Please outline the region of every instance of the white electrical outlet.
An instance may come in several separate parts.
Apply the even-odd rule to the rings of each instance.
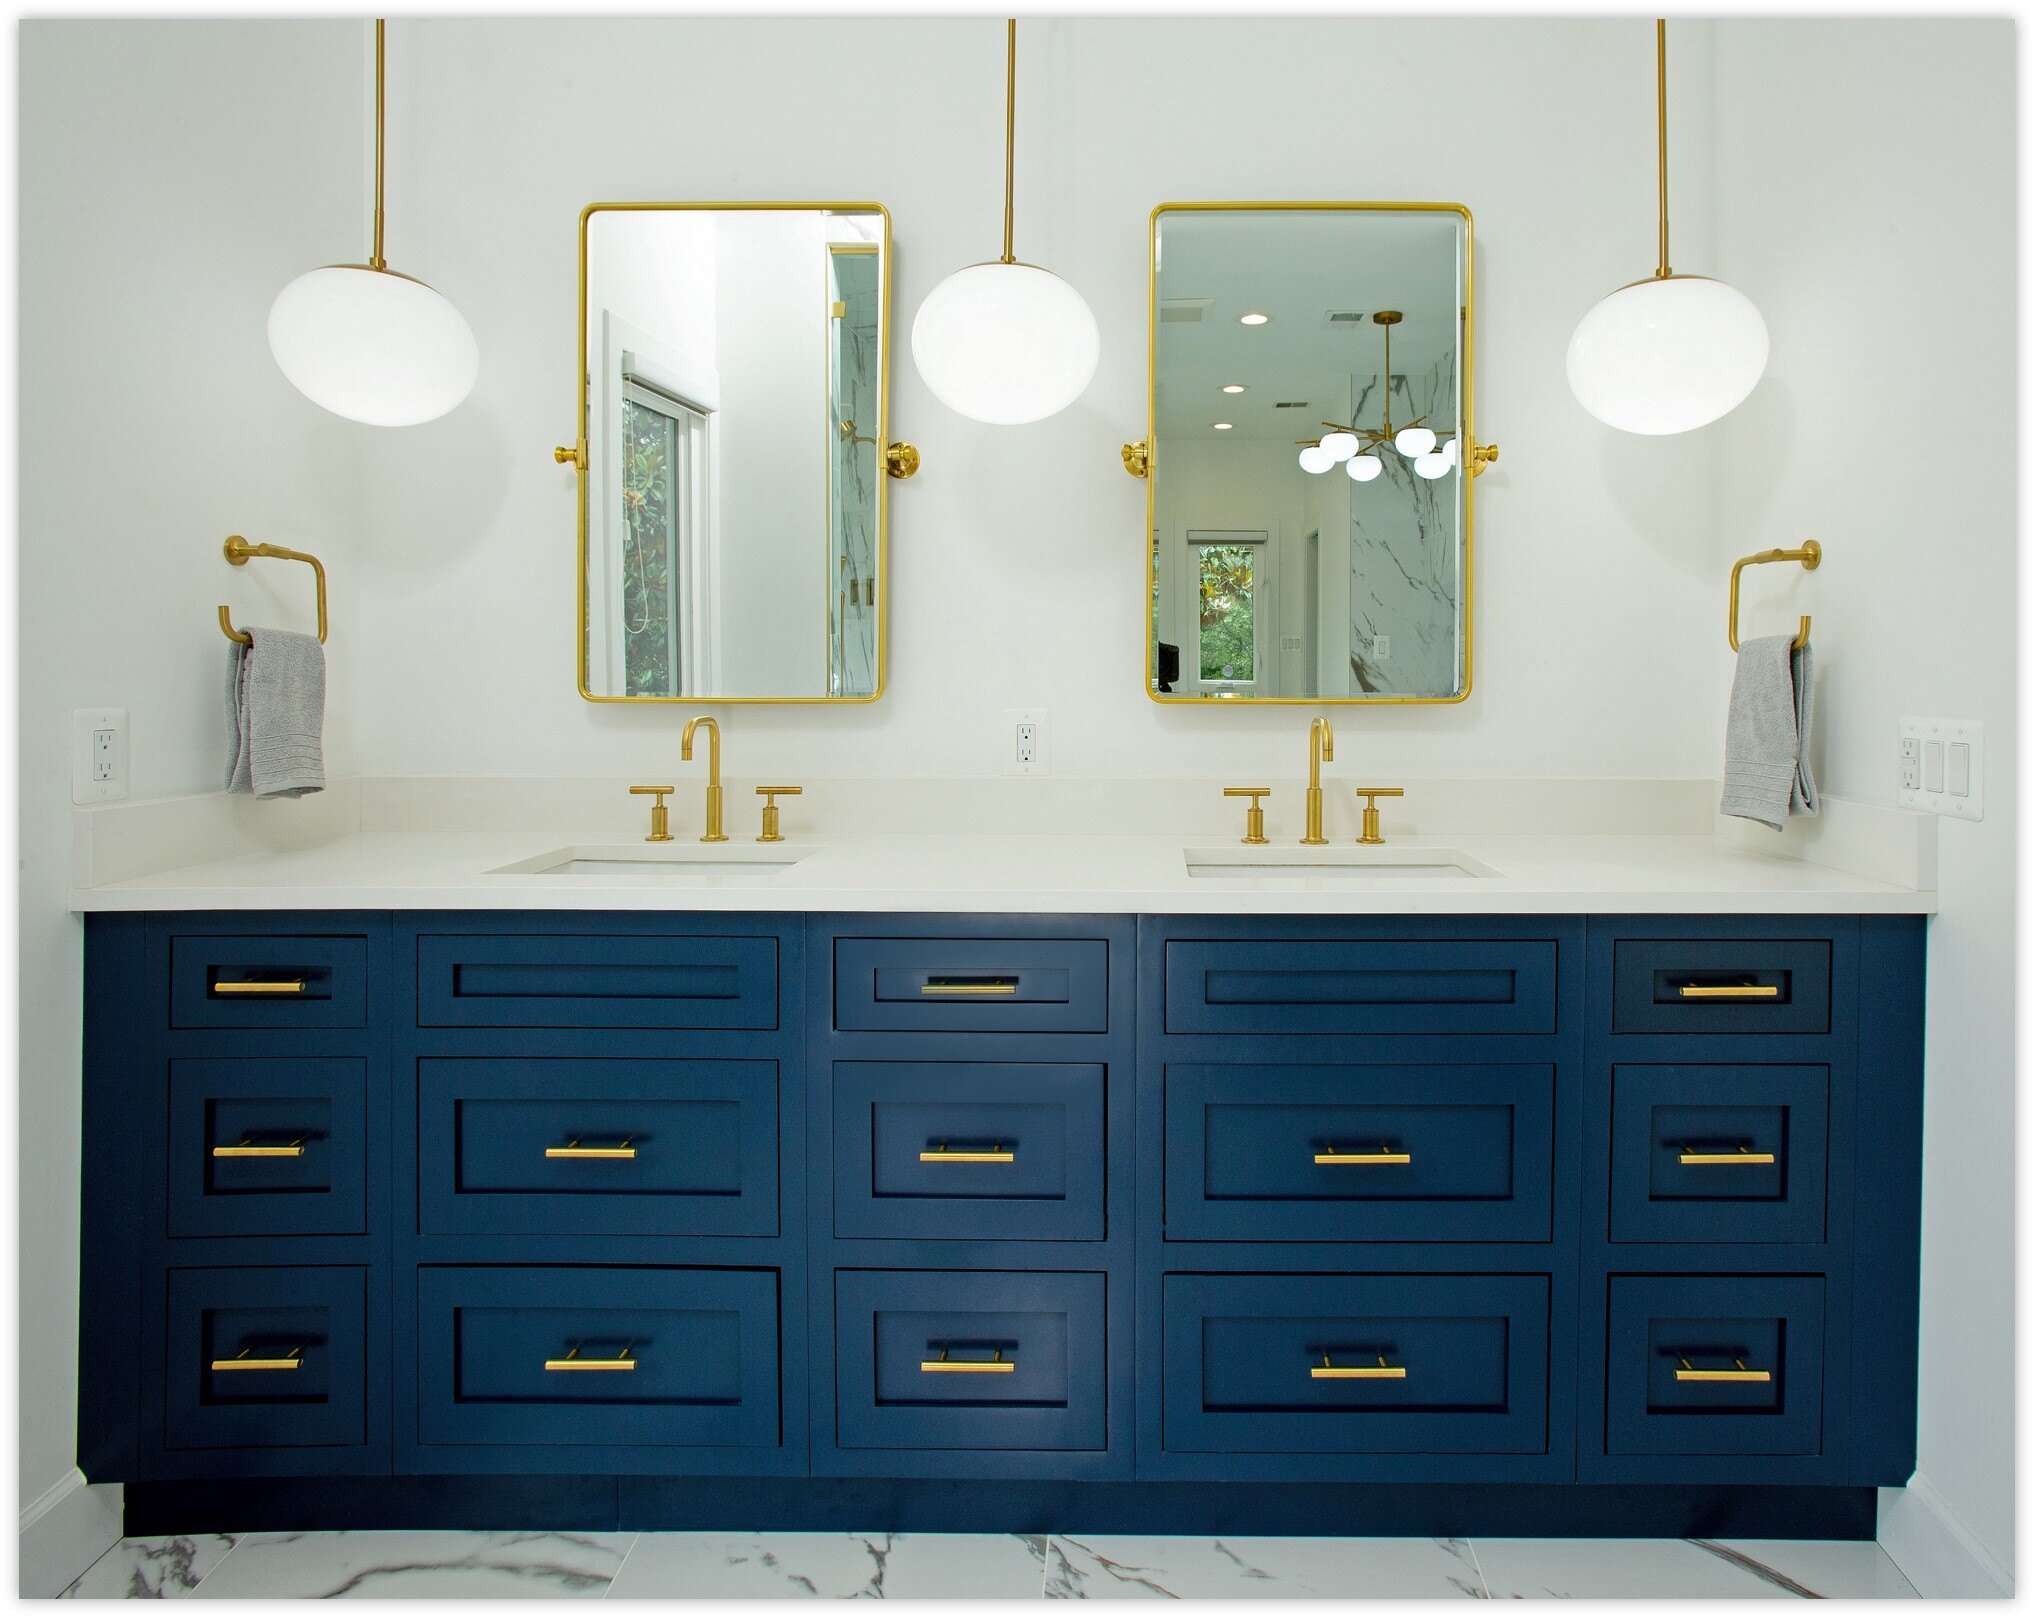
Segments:
[[[1005,775],[1044,775],[1050,773],[1050,746],[1048,714],[1044,709],[1005,709],[1008,746]]]
[[[1379,634],[1373,638],[1373,657],[1375,661],[1380,663],[1387,662],[1391,659],[1391,636]]]
[[[81,804],[126,798],[129,790],[128,715],[125,709],[96,708],[73,710],[71,728],[72,802]]]
[[[1984,767],[1984,726],[1980,723],[1903,717],[1900,728],[1898,801],[1900,805],[1958,818],[1980,821],[1983,817]]]

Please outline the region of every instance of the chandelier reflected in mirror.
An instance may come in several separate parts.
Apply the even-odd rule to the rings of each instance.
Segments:
[[[1459,467],[1459,437],[1452,431],[1438,432],[1426,426],[1424,414],[1401,426],[1395,426],[1391,418],[1391,330],[1404,319],[1400,310],[1377,310],[1370,319],[1383,329],[1385,345],[1383,375],[1383,423],[1381,429],[1323,421],[1328,431],[1318,439],[1300,441],[1299,465],[1310,474],[1324,474],[1340,463],[1354,482],[1369,482],[1386,470],[1380,452],[1388,448],[1409,462],[1417,476],[1431,480],[1440,478]]]

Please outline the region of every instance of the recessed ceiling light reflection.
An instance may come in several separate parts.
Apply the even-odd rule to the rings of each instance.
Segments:
[[[1242,314],[1239,318],[1239,323],[1248,326],[1262,326],[1268,324],[1271,318],[1268,314],[1260,312],[1249,312]]]
[[[1218,421],[1211,424],[1213,429],[1219,431],[1233,430],[1233,423],[1225,421]]]
[[[1233,395],[1240,394],[1246,391],[1245,385],[1239,384],[1226,384],[1221,387],[1222,393]]]

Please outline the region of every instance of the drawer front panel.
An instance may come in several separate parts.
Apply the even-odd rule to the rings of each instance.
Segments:
[[[1830,1031],[1831,943],[1827,940],[1663,940],[1621,939],[1615,945],[1613,1031],[1618,1033],[1703,1034],[1733,1033],[1820,1034]]]
[[[854,1238],[1058,1240],[1104,1239],[1105,1069],[1099,1065],[1016,1063],[905,1063],[841,1062],[834,1067],[834,1174],[836,1235]]]
[[[170,939],[170,1027],[178,1029],[359,1029],[367,1022],[366,939],[358,935],[287,936],[275,935],[236,936],[187,934]]]
[[[426,1267],[418,1271],[419,1435],[423,1444],[644,1445],[774,1448],[779,1444],[778,1275],[774,1270]]]
[[[847,1449],[1099,1450],[1106,1447],[1106,1276],[1096,1273],[904,1271],[837,1271],[836,1278],[838,1444]],[[1008,1365],[1009,1370],[939,1369],[954,1366]]]
[[[771,1030],[777,1026],[778,953],[775,938],[641,935],[426,935],[418,939],[418,1021],[424,1027],[628,1028],[715,1030]]]
[[[1606,1447],[1611,1454],[1801,1456],[1821,1453],[1824,1282],[1820,1276],[1612,1276],[1610,1282],[1606,1387]]]
[[[1164,1448],[1174,1452],[1265,1453],[1544,1453],[1547,1446],[1548,1277],[1533,1275],[1173,1275],[1164,1277]]]
[[[1555,1030],[1556,943],[1552,940],[1444,941],[1304,941],[1171,941],[1165,945],[1165,1025],[1168,1032],[1187,1034],[1546,1034]]]
[[[173,1237],[324,1234],[354,1234],[366,1232],[366,1063],[359,1059],[262,1058],[221,1060],[177,1060],[170,1062],[168,1232]]]
[[[1165,1075],[1167,1240],[1430,1240],[1545,1241],[1551,1232],[1553,1068],[1544,1065],[1306,1066],[1252,1064],[1168,1065]]]
[[[1828,1070],[1820,1066],[1755,1065],[1619,1065],[1613,1069],[1611,1238],[1628,1242],[1818,1242],[1824,1241],[1828,1146]]]
[[[419,1061],[420,1216],[426,1232],[768,1236],[778,1231],[778,1071],[774,1062],[640,1059],[453,1059]]]
[[[1108,1023],[1108,944],[1102,939],[1035,940],[840,938],[834,944],[835,1027],[848,1031],[1104,1032]]]
[[[164,1444],[170,1450],[358,1446],[366,1441],[366,1272],[363,1268],[174,1269],[167,1278],[167,1383]]]

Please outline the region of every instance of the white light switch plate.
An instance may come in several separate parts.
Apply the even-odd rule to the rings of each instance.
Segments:
[[[1048,711],[1044,709],[1009,709],[1005,711],[1006,755],[1005,774],[1011,776],[1050,774],[1050,740]]]
[[[1969,820],[1983,819],[1984,779],[1984,728],[1981,723],[1902,717],[1900,731],[1898,803],[1902,806]]]
[[[83,804],[126,798],[129,788],[128,712],[122,708],[73,709],[71,720],[72,802]]]

